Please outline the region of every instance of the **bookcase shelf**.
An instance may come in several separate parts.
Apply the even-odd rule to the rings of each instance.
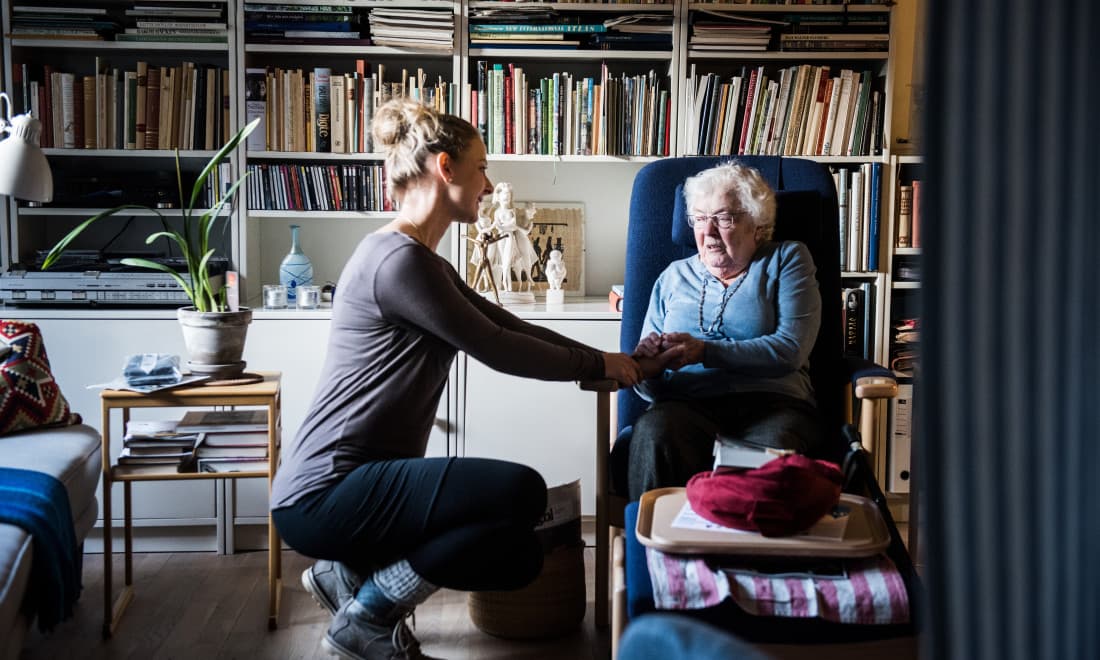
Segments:
[[[336,153],[326,152],[294,151],[249,151],[247,153],[249,160],[309,160],[354,161],[381,161],[385,156],[379,152]]]
[[[580,60],[599,61],[603,60],[650,61],[669,61],[673,59],[673,53],[669,51],[635,50],[572,50],[556,48],[469,48],[469,57],[501,59],[506,58],[512,59],[563,60]]]
[[[396,212],[388,211],[306,211],[284,210],[258,210],[250,209],[247,214],[251,218],[285,218],[289,217],[306,220],[313,219],[360,220],[380,220],[387,221],[397,216]]]
[[[19,207],[20,216],[74,216],[88,218],[102,210],[98,208],[70,208],[48,207]],[[158,213],[166,217],[182,217],[182,210],[175,208],[165,208],[154,211],[143,209],[131,209],[119,214],[120,217],[135,216],[146,216],[155,217]],[[195,215],[201,215],[210,209],[194,209]],[[232,210],[226,207],[221,211],[220,215],[229,215]]]
[[[83,41],[67,41],[59,39],[12,39],[11,46],[15,48],[58,49],[99,52],[104,51],[132,51],[143,52],[152,51],[191,52],[198,51],[228,53],[231,45],[224,43],[168,42],[122,42],[91,40]]]
[[[49,158],[57,157],[98,159],[99,158],[129,158],[152,159],[174,159],[178,153],[180,159],[197,159],[208,160],[218,152],[211,150],[183,150],[147,149],[88,149],[66,148],[43,148],[43,153]]]
[[[891,10],[889,5],[861,5],[857,4],[811,5],[778,5],[731,3],[688,2],[687,8],[693,10],[706,10],[727,12],[748,13],[835,13],[839,12],[860,13],[887,13]]]
[[[295,54],[330,54],[342,57],[355,56],[375,56],[450,59],[454,54],[453,50],[447,50],[427,48],[401,48],[386,46],[340,45],[319,45],[246,44],[243,51],[248,54],[260,53]]]
[[[652,3],[637,2],[607,3],[592,2],[584,3],[556,2],[518,2],[508,2],[506,6],[510,8],[523,8],[554,9],[570,11],[598,11],[602,12],[615,11],[644,11],[648,13],[673,12],[676,2]],[[471,9],[498,8],[503,4],[499,1],[473,0],[467,4]]]
[[[745,61],[883,61],[889,60],[889,54],[885,52],[859,52],[847,51],[825,52],[809,52],[787,51],[782,52],[746,50],[742,51],[719,51],[688,49],[688,59],[701,60],[724,60],[735,59],[740,62]]]

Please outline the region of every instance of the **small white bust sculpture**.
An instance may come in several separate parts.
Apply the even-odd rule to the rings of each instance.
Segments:
[[[562,258],[562,253],[558,250],[552,250],[550,254],[544,269],[545,274],[549,287],[546,293],[546,303],[548,308],[560,308],[564,303],[564,293],[562,286],[566,276],[566,268]]]
[[[545,266],[545,272],[550,290],[561,290],[564,281],[566,276],[566,268],[562,259],[562,255],[561,251],[555,249],[550,252],[549,258]]]

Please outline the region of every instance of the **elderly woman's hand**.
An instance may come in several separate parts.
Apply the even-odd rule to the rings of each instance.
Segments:
[[[632,354],[636,358],[652,358],[658,355],[662,350],[662,337],[659,333],[651,332],[650,334],[640,339]]]
[[[705,343],[687,333],[667,333],[662,336],[661,349],[668,355],[669,362],[666,368],[677,369],[686,365],[699,363],[703,362]]]
[[[651,357],[643,357],[635,353],[634,357],[642,369],[645,379],[656,377],[666,369],[671,368],[679,368],[671,364],[680,358],[677,351],[669,350],[657,354]]]

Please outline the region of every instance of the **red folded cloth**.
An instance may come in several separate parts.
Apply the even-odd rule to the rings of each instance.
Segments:
[[[843,475],[835,464],[792,454],[774,459],[759,468],[743,470],[723,469],[696,474],[687,484],[687,498],[694,511],[704,518],[717,524],[742,530],[757,531],[768,537],[793,535],[810,527],[835,507],[839,500]]]

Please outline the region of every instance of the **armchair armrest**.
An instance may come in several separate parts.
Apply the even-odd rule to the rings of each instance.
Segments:
[[[847,374],[851,380],[855,396],[860,399],[885,399],[897,397],[897,383],[893,372],[883,366],[866,359],[854,357],[845,357],[844,361]]]

